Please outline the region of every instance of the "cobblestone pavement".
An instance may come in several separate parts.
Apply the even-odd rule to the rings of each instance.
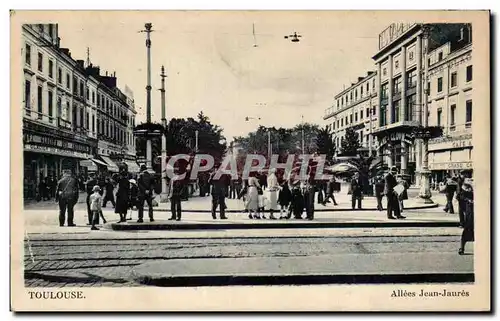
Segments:
[[[126,239],[102,238],[98,239],[76,238],[69,234],[61,235],[57,238],[47,238],[40,234],[31,235],[25,242],[25,286],[30,287],[53,287],[138,286],[131,280],[131,271],[136,265],[161,259],[176,259],[264,257],[280,257],[326,255],[389,253],[437,253],[457,253],[459,235],[455,235],[412,235],[395,237],[389,236],[365,237],[355,236],[351,237],[330,235],[331,236],[265,237],[238,237],[170,238],[166,237],[146,238],[136,235]],[[472,245],[467,249],[471,253]]]

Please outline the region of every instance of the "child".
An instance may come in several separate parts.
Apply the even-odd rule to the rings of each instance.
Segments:
[[[90,206],[92,215],[91,222],[91,230],[100,230],[94,225],[98,222],[99,214],[103,220],[103,223],[107,223],[103,215],[101,207],[102,201],[102,197],[100,193],[101,188],[97,185],[96,184],[93,188],[93,193],[90,197]]]
[[[132,220],[132,211],[137,205],[139,203],[138,198],[138,186],[136,180],[132,179],[129,180],[130,184],[130,194],[129,201],[130,217],[125,220]]]
[[[287,182],[284,182],[280,191],[279,190],[278,198],[278,202],[280,206],[280,219],[284,219],[287,218],[288,214],[288,208],[291,202],[292,198],[292,194],[290,190]]]

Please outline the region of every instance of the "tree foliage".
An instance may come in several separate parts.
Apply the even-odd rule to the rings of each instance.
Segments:
[[[358,153],[358,149],[361,148],[361,143],[360,145],[358,134],[351,128],[347,128],[346,131],[344,138],[341,142],[341,154],[344,156],[356,156]]]
[[[328,161],[332,161],[333,157],[334,156],[336,147],[333,141],[333,134],[330,130],[329,126],[325,126],[325,127],[319,130],[317,134],[316,141],[317,150],[318,154],[326,155],[327,162]]]

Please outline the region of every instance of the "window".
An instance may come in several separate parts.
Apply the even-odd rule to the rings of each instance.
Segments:
[[[472,100],[467,100],[466,103],[466,125],[465,123],[466,128],[470,128],[471,127],[472,117]]]
[[[417,83],[417,74],[416,69],[412,69],[407,75],[407,88],[411,88],[416,87]]]
[[[79,93],[81,97],[84,97],[84,85],[83,81],[80,81],[80,89]]]
[[[437,126],[440,127],[441,127],[442,123],[442,109],[440,108],[438,108],[437,113]]]
[[[26,111],[28,116],[30,115],[31,107],[31,83],[29,80],[25,80],[24,97],[24,103]]]
[[[400,100],[396,100],[398,101],[394,101],[393,111],[392,120],[393,118],[393,123],[396,123],[400,121]]]
[[[331,125],[333,130],[335,130],[335,123],[334,121]]]
[[[92,132],[95,132],[95,115],[92,115]]]
[[[438,55],[438,62],[442,60],[443,60],[443,52],[439,52]]]
[[[381,90],[382,88],[381,97],[383,99],[387,99],[388,97],[388,84],[383,84]]]
[[[441,77],[439,77],[437,83],[437,91],[438,93],[442,92],[443,88],[443,78]]]
[[[84,125],[84,112],[83,108],[80,108],[80,118],[79,127],[83,127]]]
[[[414,58],[414,53],[415,52],[411,51],[409,53],[409,59],[411,62]]]
[[[101,103],[101,97],[99,93],[97,93],[97,106],[100,107]]]
[[[350,95],[350,99],[352,102],[353,98],[353,93],[351,90]]]
[[[78,80],[74,75],[73,80],[73,92],[76,96],[77,93],[78,87]]]
[[[452,88],[457,86],[457,72],[453,72],[451,75],[451,86]]]
[[[38,55],[38,71],[43,72],[43,54],[39,52]]]
[[[431,83],[429,82],[427,82],[427,95],[430,95],[431,93]]]
[[[95,104],[95,91],[92,91],[92,103]]]
[[[349,124],[347,115],[345,118],[345,122],[346,126]]]
[[[339,127],[340,129],[339,125],[339,120],[337,120],[337,125],[336,123],[338,129]]]
[[[372,115],[375,116],[376,116],[376,107],[373,107],[372,110]]]
[[[431,60],[429,57],[427,61],[428,66],[432,65],[431,64]]]
[[[346,106],[348,104],[349,98],[348,100],[348,95],[345,96]]]
[[[360,95],[362,98],[363,94],[363,88],[364,90],[363,86],[360,86]]]
[[[38,24],[39,31],[40,33],[44,33],[44,25],[42,24]]]
[[[394,78],[393,89],[394,94],[397,94],[401,92],[401,85],[402,79],[403,78],[399,77],[395,79]]]
[[[363,110],[360,110],[360,118],[362,121],[363,117]]]
[[[344,103],[344,97],[341,97],[341,104],[343,107]]]
[[[353,114],[350,114],[350,122],[348,123],[352,124],[353,122]]]
[[[395,63],[395,69],[398,69],[399,67],[399,60],[396,60]]]
[[[359,121],[358,120],[358,114],[356,111],[355,116],[355,122]]]
[[[385,126],[387,123],[386,115],[386,111],[387,105],[382,105],[380,109],[380,118],[379,120],[380,126]]]
[[[69,73],[66,73],[66,85],[67,89],[70,89],[70,77]]]
[[[468,66],[467,65],[466,72],[466,81],[468,82],[472,80],[472,65]]]
[[[370,115],[370,108],[366,108],[366,116],[369,117]]]
[[[358,97],[358,91],[356,88],[355,93],[355,98],[357,101]]]
[[[342,117],[341,121],[341,125],[343,128],[344,124],[344,120]]]
[[[87,100],[90,100],[90,94],[88,86],[86,89],[86,96]]]
[[[62,84],[62,69],[60,68],[58,68],[58,80],[57,78],[58,84]]]
[[[362,145],[363,141],[363,133],[361,130],[359,133],[360,142]]]
[[[376,79],[373,79],[372,89],[373,87],[374,91],[376,87]]]
[[[339,100],[337,100],[337,108],[339,108]]]
[[[31,47],[30,45],[26,43],[25,46],[25,63],[30,66],[31,66]]]
[[[53,92],[49,90],[48,93],[48,108],[49,122],[51,122],[52,124],[53,118],[52,120],[53,112]]]
[[[48,74],[49,72],[49,78],[53,78],[53,61],[49,59],[49,64],[48,62],[49,69]]]
[[[38,119],[42,119],[43,109],[43,90],[42,86],[38,86],[37,99],[38,115]]]
[[[416,117],[414,108],[416,104],[416,94],[414,94],[412,95],[407,97],[406,101],[405,112],[405,120],[408,121],[413,121],[417,120]]]
[[[450,108],[450,130],[453,131],[455,130],[455,120],[456,106],[454,103]]]
[[[383,70],[382,75],[385,76],[387,75],[387,68],[383,68]]]
[[[62,113],[62,103],[61,98],[62,97],[58,96],[57,101],[57,113],[56,115],[57,117],[61,117]]]
[[[366,85],[366,91],[368,95],[369,92],[369,82],[367,82]]]

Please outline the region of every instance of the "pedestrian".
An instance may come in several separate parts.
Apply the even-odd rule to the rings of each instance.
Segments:
[[[281,188],[278,195],[278,202],[280,206],[280,219],[284,219],[287,218],[288,214],[288,209],[292,200],[292,194],[289,188],[289,186],[287,182],[286,181],[282,183]]]
[[[236,192],[236,179],[232,179],[230,180],[229,191],[229,198],[231,199],[235,199],[237,195]]]
[[[306,184],[306,186],[304,192],[304,205],[306,212],[306,217],[309,221],[314,219],[314,210],[315,194],[316,188],[314,183],[311,178]]]
[[[212,185],[212,191],[211,189],[212,199],[212,218],[217,219],[216,213],[218,206],[220,211],[220,219],[227,219],[225,212],[226,207],[225,200],[229,184],[228,179],[226,174],[220,175],[220,177],[216,177],[217,170],[214,170],[211,175],[208,183]]]
[[[101,189],[97,184],[93,188],[93,192],[90,197],[90,201],[91,213],[92,216],[91,221],[91,230],[98,230],[100,229],[96,227],[96,224],[98,224],[98,219],[100,215],[103,220],[103,223],[107,223],[102,213],[101,205],[102,199],[102,197],[100,193]]]
[[[301,189],[300,183],[296,182],[292,190],[292,200],[291,205],[289,210],[289,214],[287,218],[291,218],[291,213],[293,213],[295,219],[302,219],[302,216],[304,208],[304,198]]]
[[[454,214],[453,199],[454,194],[457,190],[457,182],[451,177],[452,176],[447,174],[446,179],[445,185],[446,187],[445,191],[446,199],[447,203],[443,210],[444,211],[450,214]]]
[[[88,221],[87,225],[92,225],[92,213],[90,205],[90,197],[93,192],[92,191],[94,186],[98,184],[95,173],[90,173],[89,175],[89,179],[87,180],[85,184],[86,188],[86,199],[87,213]]]
[[[259,205],[258,190],[260,187],[258,180],[255,176],[257,176],[255,174],[251,174],[248,180],[248,189],[246,206],[249,212],[249,219],[260,219],[260,212],[258,209]]]
[[[272,170],[271,168],[269,176],[267,177],[267,181],[269,200],[269,205],[270,215],[269,219],[273,220],[277,219],[274,216],[274,211],[278,211],[278,194],[279,188],[278,179],[273,168]]]
[[[180,221],[181,219],[182,214],[181,201],[181,197],[183,190],[183,181],[172,178],[170,182],[169,194],[168,197],[171,203],[171,216],[168,220],[173,220]]]
[[[384,194],[384,180],[382,176],[378,176],[376,179],[375,186],[375,194],[377,201],[377,210],[379,211],[383,211],[382,199]]]
[[[105,182],[105,196],[104,198],[102,207],[104,207],[105,208],[108,202],[109,200],[115,209],[116,205],[114,198],[114,187],[115,187],[112,180],[108,177]]]
[[[116,178],[117,183],[118,187],[116,194],[116,198],[115,213],[119,214],[120,218],[119,223],[126,222],[127,214],[129,207],[130,201],[129,196],[130,198],[130,185],[127,168],[126,164],[120,164],[119,168],[119,172]]]
[[[404,207],[404,200],[406,200],[408,199],[407,188],[408,190],[408,185],[406,181],[404,180],[402,175],[397,175],[397,180],[398,184],[399,184],[404,187],[404,188],[403,192],[398,195],[398,199],[400,208],[400,213],[403,213]]]
[[[399,206],[398,195],[394,189],[397,185],[397,181],[395,177],[397,174],[397,167],[392,167],[389,173],[385,177],[385,182],[384,193],[387,199],[387,219],[404,219],[405,217],[401,215]]]
[[[360,211],[362,208],[362,186],[359,175],[358,173],[355,173],[353,178],[352,179],[350,184],[351,192],[351,198],[352,208],[354,211],[355,207],[357,201],[357,207]]]
[[[459,219],[460,225],[461,226],[465,225],[464,224],[464,219],[465,221],[464,214],[466,205],[463,196],[464,189],[463,191],[463,184],[466,178],[465,175],[465,171],[461,170],[456,180],[457,182],[457,187],[456,198],[458,202]]]
[[[329,202],[329,199],[333,199],[332,200],[335,206],[338,205],[335,199],[334,194],[335,182],[335,178],[333,175],[329,180],[327,187],[326,195],[323,201],[322,205],[326,206],[326,203]]]
[[[464,179],[464,182],[462,182],[462,187],[461,196],[464,203],[464,215],[463,230],[461,238],[459,253],[461,255],[463,255],[465,250],[465,246],[467,242],[474,242],[474,195],[473,191],[472,182],[468,179]]]
[[[138,190],[137,181],[134,179],[130,179],[129,182],[130,183],[129,188],[130,186],[129,195],[129,201],[130,217],[126,218],[126,220],[132,220],[132,211],[138,204]]]
[[[67,226],[76,226],[74,223],[74,207],[78,200],[79,196],[79,192],[78,183],[76,179],[71,175],[71,170],[63,170],[63,177],[58,181],[56,191],[56,196],[59,206],[59,225],[63,227],[66,219],[66,209],[68,213],[67,220]]]
[[[143,223],[144,207],[144,202],[146,202],[148,206],[148,213],[150,222],[154,222],[153,211],[153,206],[152,202],[153,198],[153,190],[154,184],[152,175],[148,171],[146,165],[141,165],[140,169],[141,173],[139,174],[138,181],[138,218],[137,223]]]

